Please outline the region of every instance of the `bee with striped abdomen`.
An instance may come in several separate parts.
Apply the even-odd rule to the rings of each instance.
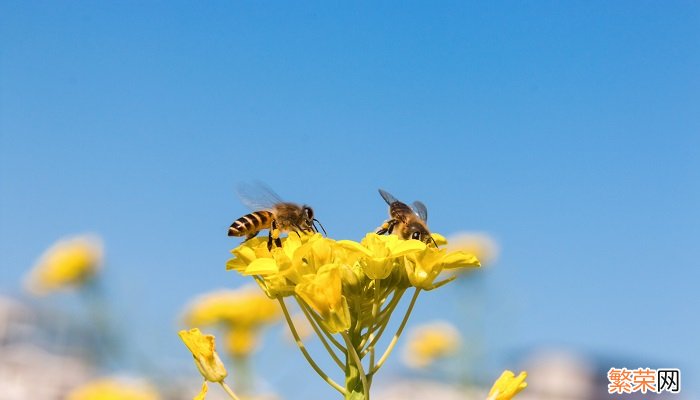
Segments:
[[[246,240],[253,238],[263,229],[268,229],[268,240],[267,244],[268,250],[272,249],[273,240],[276,246],[281,247],[281,240],[278,236],[284,232],[319,232],[314,223],[318,223],[325,235],[325,230],[318,220],[314,218],[314,214],[311,207],[283,201],[271,189],[259,184],[255,186],[240,186],[239,195],[244,203],[254,211],[239,218],[231,224],[228,230],[228,236],[245,236]]]
[[[421,201],[415,201],[411,207],[397,199],[385,190],[379,189],[379,193],[389,206],[389,212],[390,218],[381,225],[378,229],[377,234],[395,234],[404,240],[413,239],[421,241],[427,244],[432,243],[437,247],[437,244],[429,232],[427,225],[427,219],[428,215],[426,206]]]

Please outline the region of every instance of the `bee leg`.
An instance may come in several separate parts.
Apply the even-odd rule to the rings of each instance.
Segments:
[[[387,233],[391,234],[395,224],[397,223],[397,221],[393,219],[389,220],[388,220],[382,224],[382,225],[376,233],[376,234],[381,235]]]
[[[269,252],[270,250],[271,252],[273,239],[274,239],[275,245],[279,247],[282,247],[281,240],[279,237],[280,232],[277,226],[276,220],[273,219],[268,233],[268,240],[267,245]]]
[[[397,220],[392,220],[388,228],[388,234],[392,234],[395,226],[398,222]]]

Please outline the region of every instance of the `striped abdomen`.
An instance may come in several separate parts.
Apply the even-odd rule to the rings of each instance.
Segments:
[[[254,236],[260,230],[269,228],[273,219],[273,213],[269,211],[256,211],[240,218],[233,222],[228,231],[228,236]]]

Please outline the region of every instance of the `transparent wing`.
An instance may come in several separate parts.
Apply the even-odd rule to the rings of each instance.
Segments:
[[[427,208],[424,203],[423,203],[419,201],[416,201],[412,203],[411,207],[414,211],[423,221],[427,222],[428,216]]]
[[[243,204],[253,211],[271,209],[276,204],[284,202],[274,191],[261,182],[255,182],[251,184],[240,184],[237,189],[237,193]]]
[[[383,199],[390,205],[393,203],[398,201],[395,197],[386,191],[382,189],[379,189],[379,192]]]

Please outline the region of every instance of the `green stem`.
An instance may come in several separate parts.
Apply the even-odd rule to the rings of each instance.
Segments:
[[[379,330],[374,337],[370,339],[371,331],[367,334],[366,340],[363,340],[361,348],[360,357],[364,357],[369,351],[374,349],[374,347],[382,335],[384,331],[388,325],[391,315],[395,309],[399,302],[402,296],[404,291],[403,290],[399,292],[395,292],[393,297],[389,304],[382,312],[385,313],[383,318],[380,317],[380,321],[378,322],[376,326],[379,326]],[[369,341],[369,343],[365,348],[364,346],[366,341]]]
[[[226,393],[234,400],[240,400],[229,386],[223,381],[220,382],[220,384]]]
[[[320,328],[317,325],[316,316],[312,314],[310,315],[313,311],[308,310],[303,302],[300,302],[298,298],[297,299],[304,314],[327,351],[332,358],[340,368],[342,370],[346,369],[343,363],[330,346],[327,340],[326,341],[325,333],[322,333]],[[345,352],[342,353],[345,354]]]
[[[416,288],[410,303],[402,321],[396,333],[392,339],[386,350],[379,360],[376,365],[372,366],[370,372],[367,374],[372,377],[381,367],[384,363],[392,351],[398,341],[407,322],[409,318],[418,296],[420,292],[420,288]]]
[[[369,387],[366,374],[360,358],[353,342],[346,332],[343,332],[342,335],[346,343],[348,353],[347,362],[349,365],[352,361],[355,365],[359,374],[360,382],[362,386],[362,391],[364,395],[364,400],[369,400]]]
[[[298,347],[307,361],[317,374],[332,387],[342,394],[347,396],[347,390],[333,380],[326,374],[323,371],[315,362],[311,357],[300,338],[295,328],[289,313],[283,299],[278,297],[278,302],[279,302],[284,314],[287,323]]]
[[[323,329],[324,324],[320,316],[307,304],[295,294],[295,298],[303,311],[305,309],[314,320],[318,328],[324,333],[326,338],[339,350],[345,355],[345,348],[334,336]]]

